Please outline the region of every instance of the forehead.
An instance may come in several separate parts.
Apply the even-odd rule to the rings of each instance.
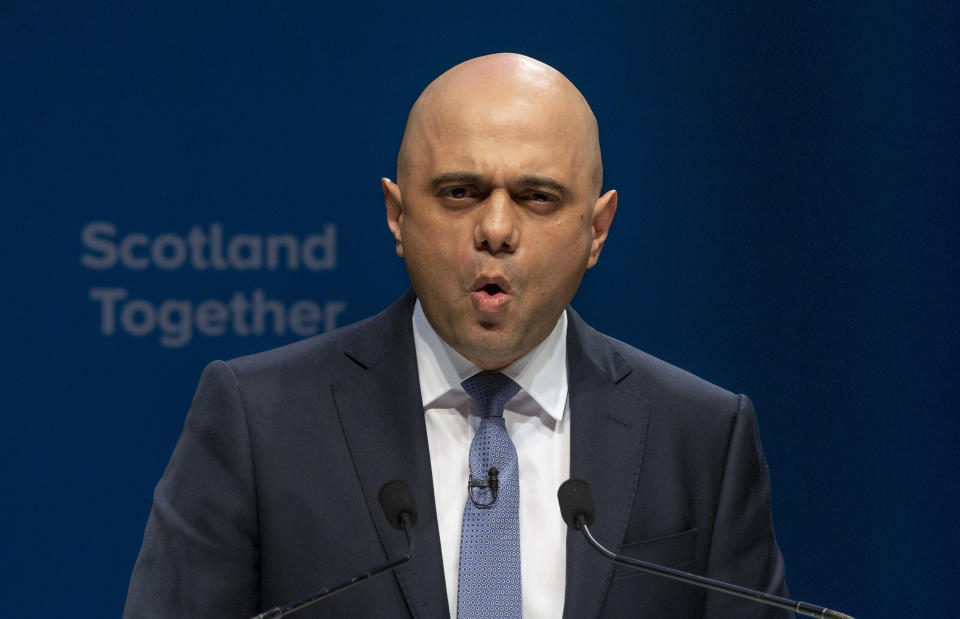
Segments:
[[[555,105],[545,105],[528,97],[515,97],[495,101],[471,100],[451,102],[437,108],[424,122],[418,148],[414,150],[412,163],[427,173],[443,172],[448,167],[467,169],[486,174],[544,174],[562,177],[569,183],[577,182],[579,176],[586,176],[590,151],[586,132],[571,110]]]
[[[550,88],[536,83],[506,88],[476,88],[477,84],[444,92],[425,105],[411,139],[410,161],[411,171],[423,175],[442,174],[452,168],[497,176],[536,174],[554,176],[573,186],[590,178],[592,150],[591,134],[587,120],[579,106]]]

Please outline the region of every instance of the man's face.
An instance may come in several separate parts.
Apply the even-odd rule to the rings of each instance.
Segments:
[[[527,353],[548,335],[577,290],[585,270],[595,264],[617,205],[614,191],[598,198],[595,177],[595,152],[575,110],[566,102],[544,103],[538,93],[508,93],[485,98],[450,96],[433,104],[410,143],[398,185],[384,179],[389,225],[396,238],[398,254],[405,259],[412,285],[432,326],[448,344],[483,369],[499,369]]]

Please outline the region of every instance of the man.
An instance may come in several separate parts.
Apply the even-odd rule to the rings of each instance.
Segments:
[[[594,535],[625,554],[783,595],[783,565],[770,522],[768,478],[749,402],[594,331],[568,307],[585,271],[597,262],[617,208],[616,191],[601,192],[602,168],[596,120],[581,93],[555,69],[527,57],[500,53],[459,64],[426,87],[410,112],[398,159],[397,182],[382,179],[389,227],[414,289],[382,314],[335,332],[251,357],[211,364],[202,378],[181,438],[159,486],[124,611],[127,617],[245,617],[331,585],[404,552],[405,540],[386,522],[375,497],[382,484],[396,478],[407,480],[419,504],[418,554],[394,573],[365,583],[301,612],[302,617],[409,617],[482,616],[571,617],[719,617],[778,616],[744,601],[616,567],[594,553],[560,518],[555,496],[558,485],[572,475],[591,483],[598,509]],[[496,457],[505,457],[499,497],[491,494],[496,467],[479,466],[476,444],[489,432]],[[498,411],[484,412],[475,379],[509,386]]]

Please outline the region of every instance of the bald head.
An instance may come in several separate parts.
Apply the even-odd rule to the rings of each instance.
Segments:
[[[494,140],[505,133],[515,133],[521,129],[517,124],[518,118],[539,125],[540,129],[557,134],[573,152],[566,155],[575,157],[589,175],[594,197],[599,194],[602,183],[602,165],[597,122],[585,98],[569,80],[555,69],[535,59],[518,54],[500,53],[472,59],[455,66],[438,77],[421,93],[409,113],[397,162],[397,181],[403,185],[411,169],[428,160],[439,145],[438,140],[456,140],[467,132],[466,125],[483,123],[489,140]]]

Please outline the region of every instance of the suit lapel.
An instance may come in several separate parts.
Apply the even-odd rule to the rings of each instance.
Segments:
[[[391,559],[401,556],[407,550],[404,536],[387,522],[378,503],[378,492],[383,483],[399,478],[409,484],[417,502],[418,520],[415,529],[417,552],[411,561],[394,572],[412,614],[416,617],[444,617],[448,615],[428,445],[419,385],[411,322],[412,294],[408,294],[383,314],[367,323],[345,353],[365,370],[358,376],[334,385],[333,394],[341,423],[368,507],[386,553]]]
[[[621,546],[634,499],[642,461],[649,418],[649,402],[618,385],[632,369],[604,337],[589,327],[573,311],[569,310],[568,358],[571,419],[571,477],[583,479],[591,485],[596,507],[596,520],[590,530],[600,542],[615,550]],[[567,538],[566,593],[563,616],[574,618],[598,616],[615,566],[590,548],[580,532],[570,529]]]

